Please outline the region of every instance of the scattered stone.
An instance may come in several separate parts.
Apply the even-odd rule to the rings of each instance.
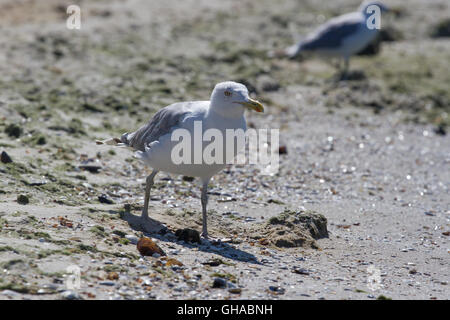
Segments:
[[[44,179],[43,180],[31,179],[27,180],[25,179],[20,180],[27,185],[30,186],[39,186],[44,185],[48,183],[48,181]]]
[[[304,275],[308,275],[311,273],[306,269],[302,268],[294,267],[292,271],[294,273]]]
[[[117,272],[109,272],[106,278],[109,280],[115,280],[119,279],[119,276]]]
[[[137,245],[139,240],[136,236],[132,235],[127,235],[129,234],[125,235],[125,238],[131,242],[129,243],[135,244],[133,245]]]
[[[95,165],[80,165],[77,167],[81,170],[88,171],[92,173],[98,173],[102,168],[101,166]]]
[[[101,194],[103,195],[98,196],[98,199],[100,203],[111,204],[115,203],[105,194]]]
[[[222,289],[227,287],[227,281],[224,279],[219,277],[215,277],[217,278],[214,278],[214,282],[213,283],[212,288],[218,288]]]
[[[201,263],[204,265],[208,265],[213,267],[218,266],[224,263],[223,262],[222,260],[218,258],[214,258],[214,259],[209,260],[206,262]]]
[[[276,199],[270,199],[266,202],[268,203],[272,203],[280,205],[284,205],[285,203],[283,201]]]
[[[193,229],[186,228],[184,229],[180,229],[176,230],[175,235],[178,239],[179,241],[192,242],[190,243],[194,242],[201,243],[200,235],[199,232]]]
[[[281,295],[285,293],[285,289],[281,287],[277,286],[269,286],[269,290],[272,294]]]
[[[162,249],[153,241],[148,238],[144,237],[139,240],[137,244],[137,248],[141,255],[144,256],[152,256],[156,253],[162,256],[166,255]]]
[[[279,148],[279,152],[280,156],[281,154],[285,154],[289,153],[287,151],[287,146],[283,145],[284,146],[280,146]]]
[[[36,139],[36,144],[39,145],[45,145],[47,142],[45,136],[40,135],[40,137],[39,135]]]
[[[19,293],[11,290],[6,289],[6,290],[1,291],[0,294],[13,297],[16,297],[20,295]]]
[[[29,198],[25,195],[18,195],[17,200],[18,203],[24,205],[28,204],[29,202]]]
[[[11,163],[13,162],[9,155],[4,151],[3,151],[0,156],[0,158],[1,162],[7,164],[7,163]]]
[[[194,177],[184,176],[182,178],[183,181],[191,182],[194,181],[195,178]]]
[[[51,284],[44,284],[37,292],[37,294],[54,294],[58,292],[59,286],[55,284],[49,283]]]
[[[67,290],[67,291],[62,292],[61,297],[66,300],[80,300],[82,299],[80,295],[76,292],[71,290]]]
[[[18,138],[22,135],[23,131],[21,127],[15,124],[9,124],[5,129],[5,133],[7,133],[9,137],[13,137]]]
[[[311,295],[305,293],[301,293],[303,294],[300,294],[300,296],[309,297],[311,297]]]
[[[166,264],[167,267],[174,266],[179,266],[179,267],[183,266],[183,263],[182,263],[176,259],[172,258],[168,258],[170,259],[167,259]]]
[[[241,294],[242,290],[241,288],[232,288],[228,289],[228,293],[229,292],[233,294]]]

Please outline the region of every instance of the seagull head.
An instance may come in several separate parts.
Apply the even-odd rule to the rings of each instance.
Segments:
[[[230,81],[226,82],[217,83],[211,95],[210,106],[215,112],[225,117],[241,117],[246,109],[258,112],[264,112],[264,108],[262,104],[254,99],[250,98],[248,90],[244,84]]]
[[[369,14],[368,13],[367,10],[370,6],[374,6],[374,5],[379,7],[381,13],[387,12],[388,11],[388,7],[381,2],[379,1],[365,1],[360,5],[359,10],[365,15]]]

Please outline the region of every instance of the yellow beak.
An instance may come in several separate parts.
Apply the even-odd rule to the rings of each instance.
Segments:
[[[264,108],[262,104],[254,99],[248,98],[248,101],[244,102],[238,102],[248,108],[256,111],[257,112],[264,112]]]

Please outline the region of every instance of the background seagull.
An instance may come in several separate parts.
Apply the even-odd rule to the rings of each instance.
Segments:
[[[303,52],[310,52],[327,58],[338,58],[344,60],[344,73],[348,70],[350,57],[365,48],[369,43],[375,39],[379,31],[378,29],[369,29],[367,25],[367,20],[373,13],[368,11],[369,6],[375,5],[379,7],[381,13],[387,11],[387,7],[380,2],[374,1],[369,2],[363,2],[359,7],[358,11],[339,16],[331,19],[297,44],[290,47],[285,50],[285,54],[290,58],[294,58]]]
[[[223,82],[216,85],[211,95],[210,101],[183,102],[172,104],[158,111],[149,122],[134,132],[123,134],[120,139],[115,138],[104,141],[96,141],[100,144],[125,145],[137,150],[136,154],[144,163],[153,168],[152,173],[147,177],[144,202],[144,206],[141,217],[142,228],[147,231],[151,231],[151,221],[148,216],[148,208],[150,193],[156,174],[160,171],[201,178],[202,188],[201,198],[203,221],[202,236],[208,239],[207,224],[207,189],[210,178],[224,168],[227,164],[225,160],[220,163],[206,164],[202,158],[200,164],[190,163],[175,164],[172,158],[172,150],[180,141],[172,141],[172,133],[177,129],[187,129],[194,138],[195,121],[201,121],[202,134],[209,129],[218,129],[222,133],[224,146],[228,145],[225,132],[228,129],[239,129],[246,130],[246,121],[244,115],[245,108],[259,112],[263,112],[264,108],[259,102],[250,98],[249,93],[245,85],[234,82]],[[192,143],[191,156],[195,153],[203,155],[205,144],[195,147],[195,143]],[[234,147],[232,158],[240,151]]]

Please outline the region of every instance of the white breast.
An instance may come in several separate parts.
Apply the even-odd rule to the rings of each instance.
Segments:
[[[151,143],[149,148],[144,152],[137,152],[137,156],[143,160],[148,165],[156,170],[196,177],[206,179],[211,177],[226,166],[226,148],[227,140],[226,129],[239,129],[246,130],[246,125],[244,117],[240,119],[226,119],[219,117],[207,117],[206,113],[200,113],[191,117],[187,117],[180,125],[169,133],[160,137],[158,141]],[[223,136],[222,162],[210,164],[205,162],[203,155],[206,147],[212,143],[207,141],[202,141],[203,135],[207,130],[213,128],[219,131]],[[190,148],[191,158],[191,162],[178,164],[174,163],[174,156],[173,152],[177,146],[180,147],[180,141],[172,141],[172,137],[174,130],[185,129],[191,134]],[[239,150],[234,149],[229,157],[234,158]],[[201,163],[194,163],[195,159],[194,154]],[[199,132],[199,136],[194,134]],[[201,131],[197,130],[201,127]]]

